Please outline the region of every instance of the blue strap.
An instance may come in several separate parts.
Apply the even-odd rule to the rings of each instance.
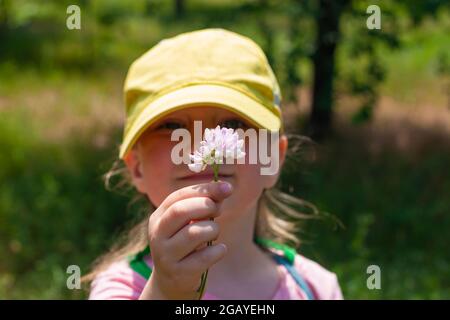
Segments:
[[[315,300],[314,296],[311,291],[309,287],[302,277],[291,263],[282,256],[275,254],[274,253],[274,258],[276,262],[284,266],[285,267],[296,282],[303,290],[307,296],[309,300]]]
[[[255,241],[264,247],[268,248],[272,247],[283,251],[283,255],[280,255],[273,253],[273,257],[277,263],[283,265],[294,279],[307,296],[310,301],[315,299],[309,287],[302,277],[294,267],[295,255],[296,251],[292,248],[288,246],[276,243],[276,242],[264,239],[259,238]],[[143,257],[148,254],[150,254],[150,248],[147,246],[144,250],[129,258],[130,267],[146,279],[150,279],[149,278],[152,272],[151,268],[145,263]]]

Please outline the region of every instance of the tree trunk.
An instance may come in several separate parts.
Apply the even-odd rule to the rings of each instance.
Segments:
[[[9,14],[10,4],[9,0],[0,0],[0,59],[1,59],[5,57],[9,54],[10,49],[7,44],[8,38],[10,36],[9,31]]]
[[[184,0],[175,0],[174,5],[174,12],[175,16],[179,18],[183,16],[185,11],[185,5]]]
[[[5,32],[5,34],[8,27],[9,17],[9,11],[10,5],[9,0],[0,0],[0,32]]]
[[[335,55],[337,43],[340,34],[339,29],[339,21],[343,8],[347,2],[346,0],[319,0],[319,8],[316,20],[317,27],[316,48],[313,58],[313,68],[314,78],[312,100],[312,108],[308,128],[308,135],[315,139],[319,140],[327,136],[331,132],[332,119],[333,97],[333,81],[335,74]]]

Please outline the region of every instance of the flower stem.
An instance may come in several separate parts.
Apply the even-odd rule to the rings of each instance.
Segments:
[[[218,164],[214,164],[213,166],[214,178],[214,182],[218,182],[218,178],[219,166]]]
[[[201,282],[200,286],[197,290],[198,294],[199,292],[199,298],[197,299],[201,300],[203,296],[206,285],[207,278],[208,274],[208,269],[202,274],[201,278]],[[218,182],[218,178],[219,166],[218,164],[213,164],[212,166],[214,173],[214,182]],[[208,241],[207,244],[207,246],[211,246],[212,245],[212,241]],[[211,221],[215,220],[213,219],[215,218],[210,218]]]

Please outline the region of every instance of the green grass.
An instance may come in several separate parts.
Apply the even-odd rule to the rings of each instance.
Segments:
[[[334,229],[332,224],[325,219],[306,223],[301,236],[305,242],[299,251],[337,273],[346,298],[408,298],[449,298],[449,256],[446,249],[445,235],[450,226],[449,209],[450,178],[448,168],[450,157],[448,144],[434,137],[433,128],[429,128],[429,141],[416,153],[402,152],[386,146],[380,153],[372,154],[369,147],[378,134],[364,137],[364,131],[355,127],[353,134],[341,133],[318,149],[320,156],[315,164],[289,165],[282,177],[283,188],[292,187],[295,194],[314,203],[323,211],[329,212],[341,220],[345,228]],[[68,114],[90,121],[63,135],[52,138],[54,133],[45,130],[46,126],[54,126],[61,119],[72,119],[63,113],[45,113],[35,119],[32,114],[41,108],[27,109],[27,101],[36,101],[35,107],[45,107],[40,99],[22,100],[23,106],[14,110],[3,107],[5,117],[0,117],[0,148],[5,151],[0,156],[0,297],[5,298],[58,298],[77,299],[87,297],[83,291],[69,290],[65,287],[67,266],[78,264],[84,273],[88,271],[89,264],[108,247],[124,226],[136,214],[134,210],[127,210],[128,198],[105,191],[101,178],[117,154],[117,143],[120,139],[121,129],[113,123],[104,127],[98,125],[102,119],[84,111],[83,106],[95,96],[104,97],[105,104],[119,113],[120,103],[113,103],[109,93],[118,85],[116,81],[98,84],[75,77],[68,77],[64,87],[54,88],[52,80],[36,81],[28,90],[39,97],[42,90],[55,89],[54,105],[65,105],[67,97],[75,97],[79,89],[87,94],[76,99],[82,109],[69,108]],[[382,273],[382,290],[368,290],[366,286],[366,269],[371,264],[380,265]],[[17,79],[9,84],[8,107],[23,99],[15,93],[22,91],[21,81],[31,85],[32,77],[27,79]],[[106,137],[106,143],[98,144],[95,138],[99,134]]]
[[[264,35],[256,18],[241,8],[242,1],[230,7],[227,1],[217,0],[211,6],[197,0],[188,2],[189,15],[182,19],[174,19],[169,5],[155,4],[162,10],[155,14],[141,15],[143,1],[125,9],[118,1],[95,2],[105,11],[96,13],[86,8],[82,34],[53,27],[65,21],[39,19],[28,25],[23,15],[14,20],[19,26],[8,40],[0,66],[0,246],[0,298],[81,299],[86,297],[86,292],[66,289],[67,267],[77,263],[86,274],[90,263],[112,243],[120,231],[136,214],[135,207],[128,208],[128,198],[105,191],[101,178],[117,155],[123,113],[121,89],[129,63],[163,37],[205,27],[225,27],[248,35],[264,46]],[[345,227],[337,228],[327,219],[307,222],[300,236],[304,240],[300,252],[337,273],[345,298],[387,299],[450,298],[450,259],[447,233],[450,227],[450,172],[448,168],[450,158],[448,133],[439,132],[434,126],[408,128],[413,134],[412,150],[400,150],[383,143],[375,154],[371,146],[377,139],[396,140],[405,123],[396,123],[397,130],[386,133],[379,129],[367,134],[363,127],[337,127],[337,136],[323,144],[318,162],[288,166],[282,176],[282,186],[340,219]],[[448,13],[443,12],[437,18],[402,34],[403,46],[397,50],[379,49],[388,73],[385,82],[381,84],[381,93],[404,103],[391,108],[404,108],[405,104],[440,106],[447,104],[443,79],[437,70],[437,60],[442,52],[449,52]],[[275,29],[277,48],[273,52],[278,75],[285,78],[283,55],[289,46],[284,17],[275,11],[270,21]],[[366,268],[372,264],[380,265],[382,275],[382,290],[368,290]],[[337,61],[344,73],[357,65],[349,62],[344,42]],[[299,65],[306,85],[311,82],[311,63],[303,59]],[[305,38],[312,42],[310,28],[305,26]],[[33,14],[35,8],[31,5],[20,14]],[[48,10],[60,10],[52,5]]]
[[[450,256],[446,247],[446,233],[450,226],[448,215],[450,204],[446,196],[450,191],[450,175],[448,169],[450,158],[450,144],[430,140],[420,156],[388,149],[377,155],[372,154],[368,148],[372,138],[358,139],[345,135],[328,142],[321,152],[321,159],[313,165],[302,170],[286,172],[283,177],[284,185],[298,191],[298,195],[318,205],[320,209],[335,216],[343,223],[344,227],[335,229],[332,224],[320,220],[306,225],[302,252],[335,271],[339,277],[346,298],[393,299],[433,298],[446,299],[450,297],[449,284]],[[372,264],[380,266],[382,275],[382,290],[368,290],[366,286],[367,267]]]

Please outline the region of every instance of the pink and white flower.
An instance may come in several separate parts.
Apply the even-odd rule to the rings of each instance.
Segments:
[[[193,163],[188,164],[189,169],[197,173],[203,171],[206,167],[208,165],[212,166],[214,173],[214,181],[218,181],[218,173],[220,164],[224,164],[224,159],[238,159],[245,156],[245,152],[243,151],[244,141],[243,139],[239,139],[239,134],[232,129],[218,126],[214,129],[205,129],[204,136],[204,140],[200,142],[200,148],[190,155],[190,159]],[[199,299],[202,298],[205,288],[208,274],[208,269],[202,274],[200,287],[196,290],[199,292]],[[213,241],[208,241],[206,246],[211,246]]]
[[[200,172],[204,170],[208,164],[214,168],[215,177],[218,170],[218,166],[228,159],[239,159],[245,156],[245,152],[243,151],[244,141],[243,139],[239,139],[239,134],[230,128],[222,128],[218,126],[214,129],[205,129],[204,136],[204,140],[200,142],[200,148],[190,155],[190,159],[193,163],[188,165],[190,170],[196,172]]]

